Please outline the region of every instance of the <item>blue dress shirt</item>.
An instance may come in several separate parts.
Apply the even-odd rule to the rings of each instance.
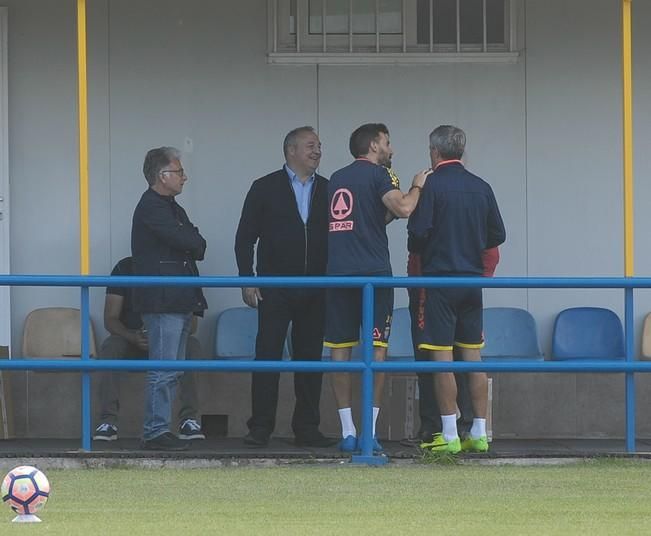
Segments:
[[[289,177],[291,185],[295,195],[298,210],[304,223],[307,223],[309,215],[310,204],[312,191],[315,180],[315,176],[313,173],[303,184],[300,180],[287,164],[284,165],[285,169]]]

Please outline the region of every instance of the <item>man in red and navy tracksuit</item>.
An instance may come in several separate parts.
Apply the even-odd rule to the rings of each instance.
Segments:
[[[407,227],[412,237],[413,250],[420,253],[423,276],[447,277],[484,276],[484,256],[486,251],[497,247],[506,240],[505,229],[493,191],[488,183],[466,170],[461,160],[465,150],[466,137],[462,129],[446,124],[437,128],[430,134],[430,154],[433,172],[423,189],[420,202]],[[463,361],[481,361],[480,350],[483,346],[482,322],[483,304],[481,288],[426,288],[423,308],[418,310],[415,334],[419,350],[426,351],[430,359],[439,362],[453,361],[453,350],[457,349]],[[482,372],[468,373],[474,418],[469,434],[461,441],[457,428],[457,386],[453,372],[434,373],[434,389],[441,415],[442,432],[420,446],[435,452],[456,453],[462,451],[486,452],[488,448],[486,431],[487,393],[487,374]]]
[[[429,373],[417,373],[418,378],[420,427],[416,438],[421,442],[429,443],[433,441],[433,436],[441,431],[440,411],[435,397],[433,375]],[[429,354],[418,349],[418,340],[417,329],[419,322],[423,322],[423,314],[426,294],[424,288],[408,288],[411,323],[411,328],[415,359],[419,361],[429,361]],[[458,423],[461,434],[468,433],[473,419],[472,404],[466,373],[456,373],[455,378],[458,389],[457,404],[461,414]],[[416,249],[414,237],[409,233],[408,242],[408,255],[407,272],[408,276],[422,276],[421,255]],[[493,277],[496,267],[499,262],[499,248],[486,249],[482,258],[484,266],[484,277]],[[454,351],[454,359],[459,360],[458,351]]]

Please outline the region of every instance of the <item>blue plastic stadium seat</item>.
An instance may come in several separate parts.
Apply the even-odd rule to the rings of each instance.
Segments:
[[[236,359],[253,360],[255,356],[255,345],[258,328],[258,310],[248,307],[236,307],[224,310],[218,315],[215,334],[215,354],[218,359]],[[283,349],[282,360],[289,360],[289,352],[286,340]]]
[[[224,310],[217,318],[215,338],[215,354],[218,359],[254,359],[255,353],[255,343],[258,326],[258,317],[257,310],[249,307],[237,307]]]
[[[415,361],[411,333],[411,318],[407,307],[402,308],[396,308],[393,312],[393,317],[387,355],[387,361]]]
[[[517,360],[516,359],[541,361],[545,359],[539,345],[535,320],[529,312],[523,309],[507,307],[484,308],[483,317],[483,325],[485,345],[481,352],[483,362],[498,361],[505,359]]]
[[[613,311],[604,308],[584,307],[564,309],[558,315],[555,321],[552,342],[552,360],[572,360],[583,359],[606,360],[623,360],[625,356],[625,350],[623,328],[620,319]]]

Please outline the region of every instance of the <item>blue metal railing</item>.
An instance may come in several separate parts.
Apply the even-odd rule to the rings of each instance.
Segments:
[[[81,359],[77,361],[62,361],[54,359],[22,359],[0,360],[0,370],[78,371],[82,373],[82,450],[91,451],[90,371],[111,370],[144,371],[149,370],[271,372],[347,372],[362,373],[362,430],[363,442],[360,456],[353,456],[354,463],[377,464],[386,463],[386,458],[373,455],[371,446],[373,383],[374,372],[470,372],[474,371],[495,372],[581,372],[624,373],[626,380],[626,450],[635,453],[635,395],[634,372],[651,372],[651,362],[634,361],[634,288],[651,288],[651,278],[505,278],[357,277],[141,277],[18,275],[1,275],[0,286],[81,287]],[[92,287],[147,287],[170,286],[216,288],[263,287],[299,288],[312,287],[363,288],[363,308],[362,323],[364,360],[360,362],[339,362],[219,360],[201,361],[120,360],[91,360],[89,353],[90,300],[88,291]],[[394,288],[447,287],[516,288],[579,288],[624,289],[626,361],[605,361],[597,360],[528,362],[510,361],[485,363],[481,362],[373,362],[372,331],[373,292],[376,287]]]

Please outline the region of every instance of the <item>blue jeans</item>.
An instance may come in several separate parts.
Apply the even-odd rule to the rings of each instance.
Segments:
[[[189,335],[192,315],[188,313],[161,313],[159,314],[143,314],[142,318],[147,332],[149,347],[149,359],[158,360],[186,360],[186,344]],[[176,389],[179,377],[184,373],[176,371],[148,371],[146,377],[144,423],[143,428],[143,440],[150,440],[170,431],[172,405],[175,399]]]

